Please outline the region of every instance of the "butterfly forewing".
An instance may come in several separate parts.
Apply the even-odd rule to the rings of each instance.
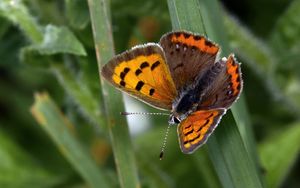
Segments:
[[[214,110],[210,110],[204,111],[200,110],[193,113],[189,115],[186,119],[182,121],[178,127],[178,132],[180,147],[183,153],[191,153],[195,151],[195,150],[206,142],[210,134],[211,134],[218,124],[222,116],[225,112],[227,110],[223,109],[216,109]]]
[[[219,50],[219,47],[204,37],[200,35],[196,35],[189,32],[181,31],[176,32],[171,32],[164,35],[160,40],[160,44],[164,50],[169,67],[177,89],[180,91],[194,82],[196,78],[202,75],[213,66],[217,55]]]
[[[158,108],[162,109],[171,110],[172,103],[177,94],[176,88],[169,71],[168,65],[166,64],[164,52],[160,46],[156,44],[148,44],[135,47],[130,50],[118,55],[111,60],[103,67],[101,72],[102,76],[115,86],[121,90],[126,92],[151,105]]]

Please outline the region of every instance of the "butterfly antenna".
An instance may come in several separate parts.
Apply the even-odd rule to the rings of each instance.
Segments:
[[[159,112],[155,113],[157,112],[152,113],[148,112],[121,112],[120,114],[125,116],[130,115],[168,115],[168,116],[171,114],[167,113],[163,113]]]
[[[168,136],[171,125],[170,123],[167,128],[163,142],[163,143],[159,157],[160,161],[161,160],[163,159],[164,153],[166,146]]]

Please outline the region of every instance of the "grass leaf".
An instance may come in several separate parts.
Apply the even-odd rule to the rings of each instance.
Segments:
[[[65,27],[58,27],[51,25],[49,25],[45,27],[45,32],[43,36],[43,40],[41,43],[35,44],[27,48],[30,48],[30,50],[35,50],[41,55],[52,55],[60,53],[67,53],[77,55],[86,55],[86,53],[83,46],[69,29]]]
[[[78,172],[86,181],[90,186],[95,188],[100,186],[103,187],[109,187],[109,183],[108,179],[105,174],[98,169],[96,164],[87,153],[76,139],[73,125],[70,123],[66,117],[64,117],[55,104],[49,97],[47,94],[43,93],[44,94],[36,94],[35,98],[35,102],[32,107],[31,111],[34,117],[44,130],[48,133],[62,153],[72,165]]]
[[[259,151],[262,163],[262,167],[266,173],[266,180],[268,187],[280,187],[281,184],[289,171],[291,167],[295,162],[299,154],[300,150],[300,122],[297,122],[290,125],[285,125],[286,129],[265,139],[265,141],[259,145]]]
[[[98,103],[98,99],[95,97],[93,95],[90,88],[88,88],[85,82],[81,79],[79,79],[74,75],[64,66],[62,65],[52,64],[51,67],[52,72],[54,73],[59,82],[63,87],[67,93],[71,97],[78,107],[81,114],[90,122],[91,122],[96,125],[103,125],[104,121],[103,117],[103,113]]]
[[[3,0],[1,1],[0,2],[0,16],[3,16],[9,20],[13,23],[19,26],[24,32],[32,42],[37,43],[41,42],[42,40],[41,28],[39,27],[34,18],[30,15],[28,10],[26,6],[20,1]]]
[[[252,131],[246,129],[247,122],[243,121],[245,115],[248,119],[244,103],[235,104],[234,111],[235,117],[238,127],[232,116],[231,112],[227,112],[220,125],[208,141],[208,149],[213,163],[221,181],[223,187],[262,187],[261,177],[256,167],[256,153],[255,146],[252,135],[247,133]],[[221,19],[220,8],[217,1],[198,0],[190,1],[188,3],[178,0],[170,0],[168,1],[173,27],[175,29],[187,29],[194,32],[201,33],[207,33],[209,37],[218,43],[222,46],[223,53],[229,53],[228,45],[224,34],[225,30]],[[243,102],[243,96],[239,100]],[[239,111],[243,111],[243,113],[238,113]],[[214,11],[214,15],[210,13]],[[198,23],[194,23],[196,19]]]
[[[0,187],[12,188],[17,187],[50,187],[55,186],[64,181],[65,181],[66,176],[57,176],[48,172],[37,163],[35,163],[35,160],[25,151],[1,129],[0,132],[0,141],[1,145],[0,150],[0,157],[1,161],[0,170]]]
[[[124,109],[121,93],[114,88],[103,81],[102,84],[102,88],[104,99],[104,107],[106,116],[106,121],[108,128],[112,144],[114,155],[116,165],[118,173],[120,185],[125,188],[139,187],[140,185],[137,174],[137,170],[132,146],[131,142],[128,128],[125,117],[120,116],[120,112],[125,110]],[[100,70],[103,64],[113,57],[114,53],[111,24],[110,25],[109,5],[107,0],[89,0],[88,2],[90,11],[96,52],[97,56],[98,68]]]

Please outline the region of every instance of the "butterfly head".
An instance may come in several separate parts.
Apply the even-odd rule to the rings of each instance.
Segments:
[[[182,120],[182,118],[181,117],[177,115],[171,114],[169,118],[169,119],[168,123],[171,125],[175,125],[179,124]]]
[[[174,101],[172,107],[172,111],[169,120],[169,124],[179,124],[182,120],[186,119],[188,115],[192,113],[196,110],[198,105],[199,97],[196,96],[193,90],[182,91],[178,98]]]

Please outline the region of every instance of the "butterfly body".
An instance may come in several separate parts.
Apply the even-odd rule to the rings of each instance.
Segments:
[[[169,124],[179,124],[177,128],[181,150],[185,153],[191,153],[206,142],[208,137],[213,131],[226,111],[238,97],[242,89],[242,82],[240,66],[232,54],[227,58],[216,60],[219,50],[218,46],[204,37],[203,36],[184,31],[176,31],[164,34],[158,44],[152,43],[136,46],[130,50],[116,56],[105,65],[101,72],[102,76],[117,88],[159,109],[172,111],[169,120]]]
[[[177,124],[181,122],[183,120],[190,114],[198,110],[206,110],[210,108],[202,108],[201,106],[202,98],[205,94],[207,88],[209,88],[214,81],[216,77],[222,70],[222,66],[225,66],[220,63],[221,62],[216,62],[213,67],[205,72],[203,75],[199,75],[195,80],[193,84],[184,86],[184,89],[180,92],[178,96],[179,96],[174,102],[172,106],[172,113],[170,117],[169,123],[173,124]]]

